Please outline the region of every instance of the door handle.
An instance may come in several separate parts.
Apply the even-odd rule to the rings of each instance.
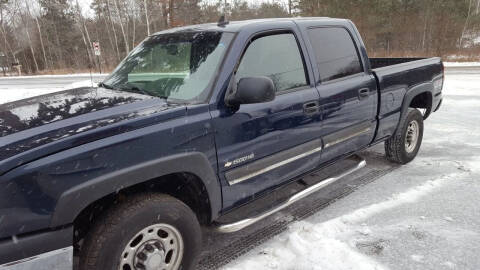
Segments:
[[[313,102],[308,102],[303,105],[304,113],[307,115],[311,115],[316,113],[319,112],[319,102],[317,101],[311,101]]]
[[[370,90],[367,88],[363,88],[359,90],[358,89],[358,93],[359,99],[361,99],[369,97]]]

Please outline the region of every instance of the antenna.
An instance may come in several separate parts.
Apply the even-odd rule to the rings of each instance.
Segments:
[[[220,27],[224,27],[229,24],[229,20],[228,22],[225,18],[225,15],[222,15],[219,20],[217,25]]]
[[[220,27],[224,27],[229,24],[229,22],[226,18],[227,14],[227,0],[224,1],[224,6],[223,10],[224,12],[222,16],[220,18],[217,24]]]

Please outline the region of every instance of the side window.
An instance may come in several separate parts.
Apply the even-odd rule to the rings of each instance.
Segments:
[[[288,33],[286,34],[280,34],[265,36],[254,40],[247,49],[240,63],[236,73],[237,81],[243,77],[260,76],[266,76],[272,79],[276,87],[277,92],[287,90],[298,87],[307,85],[307,81],[302,58],[295,36],[292,34]]]
[[[317,28],[309,29],[308,34],[315,54],[321,81],[326,81],[340,78],[359,73],[363,71],[355,45],[350,35],[346,29],[338,27],[333,28]]]

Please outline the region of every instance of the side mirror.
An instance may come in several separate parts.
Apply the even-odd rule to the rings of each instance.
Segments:
[[[233,106],[237,106],[241,104],[248,104],[268,102],[274,100],[275,96],[275,86],[273,82],[270,78],[263,76],[256,77],[249,77],[241,78],[236,86],[231,89],[225,100],[227,105]]]

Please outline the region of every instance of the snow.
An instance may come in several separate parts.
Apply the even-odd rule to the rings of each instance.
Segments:
[[[444,66],[447,67],[465,67],[469,66],[473,67],[480,66],[480,62],[443,62]]]
[[[93,74],[87,73],[78,73],[74,74],[70,74],[52,75],[36,75],[14,76],[4,77],[0,77],[0,81],[4,80],[23,79],[30,79],[35,78],[33,79],[44,78],[53,78],[51,79],[62,78],[81,77],[91,76],[94,77],[104,77],[105,75],[106,74],[92,73]]]
[[[388,199],[378,203],[371,204],[327,221],[318,223],[307,220],[293,224],[288,231],[272,241],[256,255],[236,262],[225,269],[352,269],[389,269],[356,250],[357,242],[350,240],[357,234],[365,236],[370,235],[372,230],[364,222],[373,216],[407,204],[412,204],[452,181],[458,175],[450,175],[443,178],[428,181],[421,185],[416,186],[398,194],[394,194]],[[423,256],[412,255],[412,259],[419,262]]]
[[[422,262],[424,258],[424,257],[423,255],[419,255],[413,254],[412,256],[411,254],[411,259],[417,262]]]
[[[93,125],[89,125],[82,127],[76,130],[75,132],[78,133],[88,130],[94,127]]]
[[[32,105],[27,105],[12,109],[11,112],[17,116],[18,116],[21,121],[26,121],[30,119],[36,118],[38,116],[39,104],[30,104]]]
[[[13,87],[9,88],[4,86],[0,88],[2,95],[0,97],[0,104],[28,98],[31,97],[62,91],[69,89],[84,87],[88,87],[92,86],[92,83],[89,79],[68,84],[60,87],[41,87],[31,88]],[[3,94],[8,90],[8,94]],[[94,82],[93,86],[97,86]]]
[[[80,81],[72,83],[64,87],[64,89],[68,89],[84,87],[96,87],[97,85],[96,83],[92,83],[92,81],[90,80],[82,80],[84,81]]]
[[[16,86],[0,85],[0,91],[3,95],[0,95],[0,104],[14,101],[36,96],[63,91],[65,90],[84,87],[96,87],[97,83],[92,84],[91,80],[83,80],[67,84],[64,86],[54,87],[38,85],[34,88],[20,88]],[[110,99],[117,97],[144,99],[147,97],[141,94],[131,93],[124,92],[123,96],[119,91],[104,89],[101,91],[93,92],[89,94],[92,98],[105,99],[105,103]],[[63,103],[67,100],[75,98],[87,98],[82,96],[74,95],[70,93],[62,93],[63,97],[60,102]],[[72,105],[71,112],[74,112],[81,107],[82,104]],[[62,104],[50,104],[52,106],[62,106]],[[9,93],[4,95],[5,92]]]
[[[348,196],[333,203],[323,210],[302,221],[292,223],[286,231],[259,246],[222,268],[224,270],[271,269],[281,270],[308,269],[480,269],[480,212],[477,207],[480,193],[480,74],[447,74],[443,91],[444,99],[442,107],[425,122],[425,133],[420,153],[414,161],[361,188]],[[368,151],[383,153],[383,144]]]
[[[71,105],[70,108],[69,113],[72,114],[76,113],[79,110],[85,107],[85,105],[89,103],[88,99],[87,101],[82,101]]]

